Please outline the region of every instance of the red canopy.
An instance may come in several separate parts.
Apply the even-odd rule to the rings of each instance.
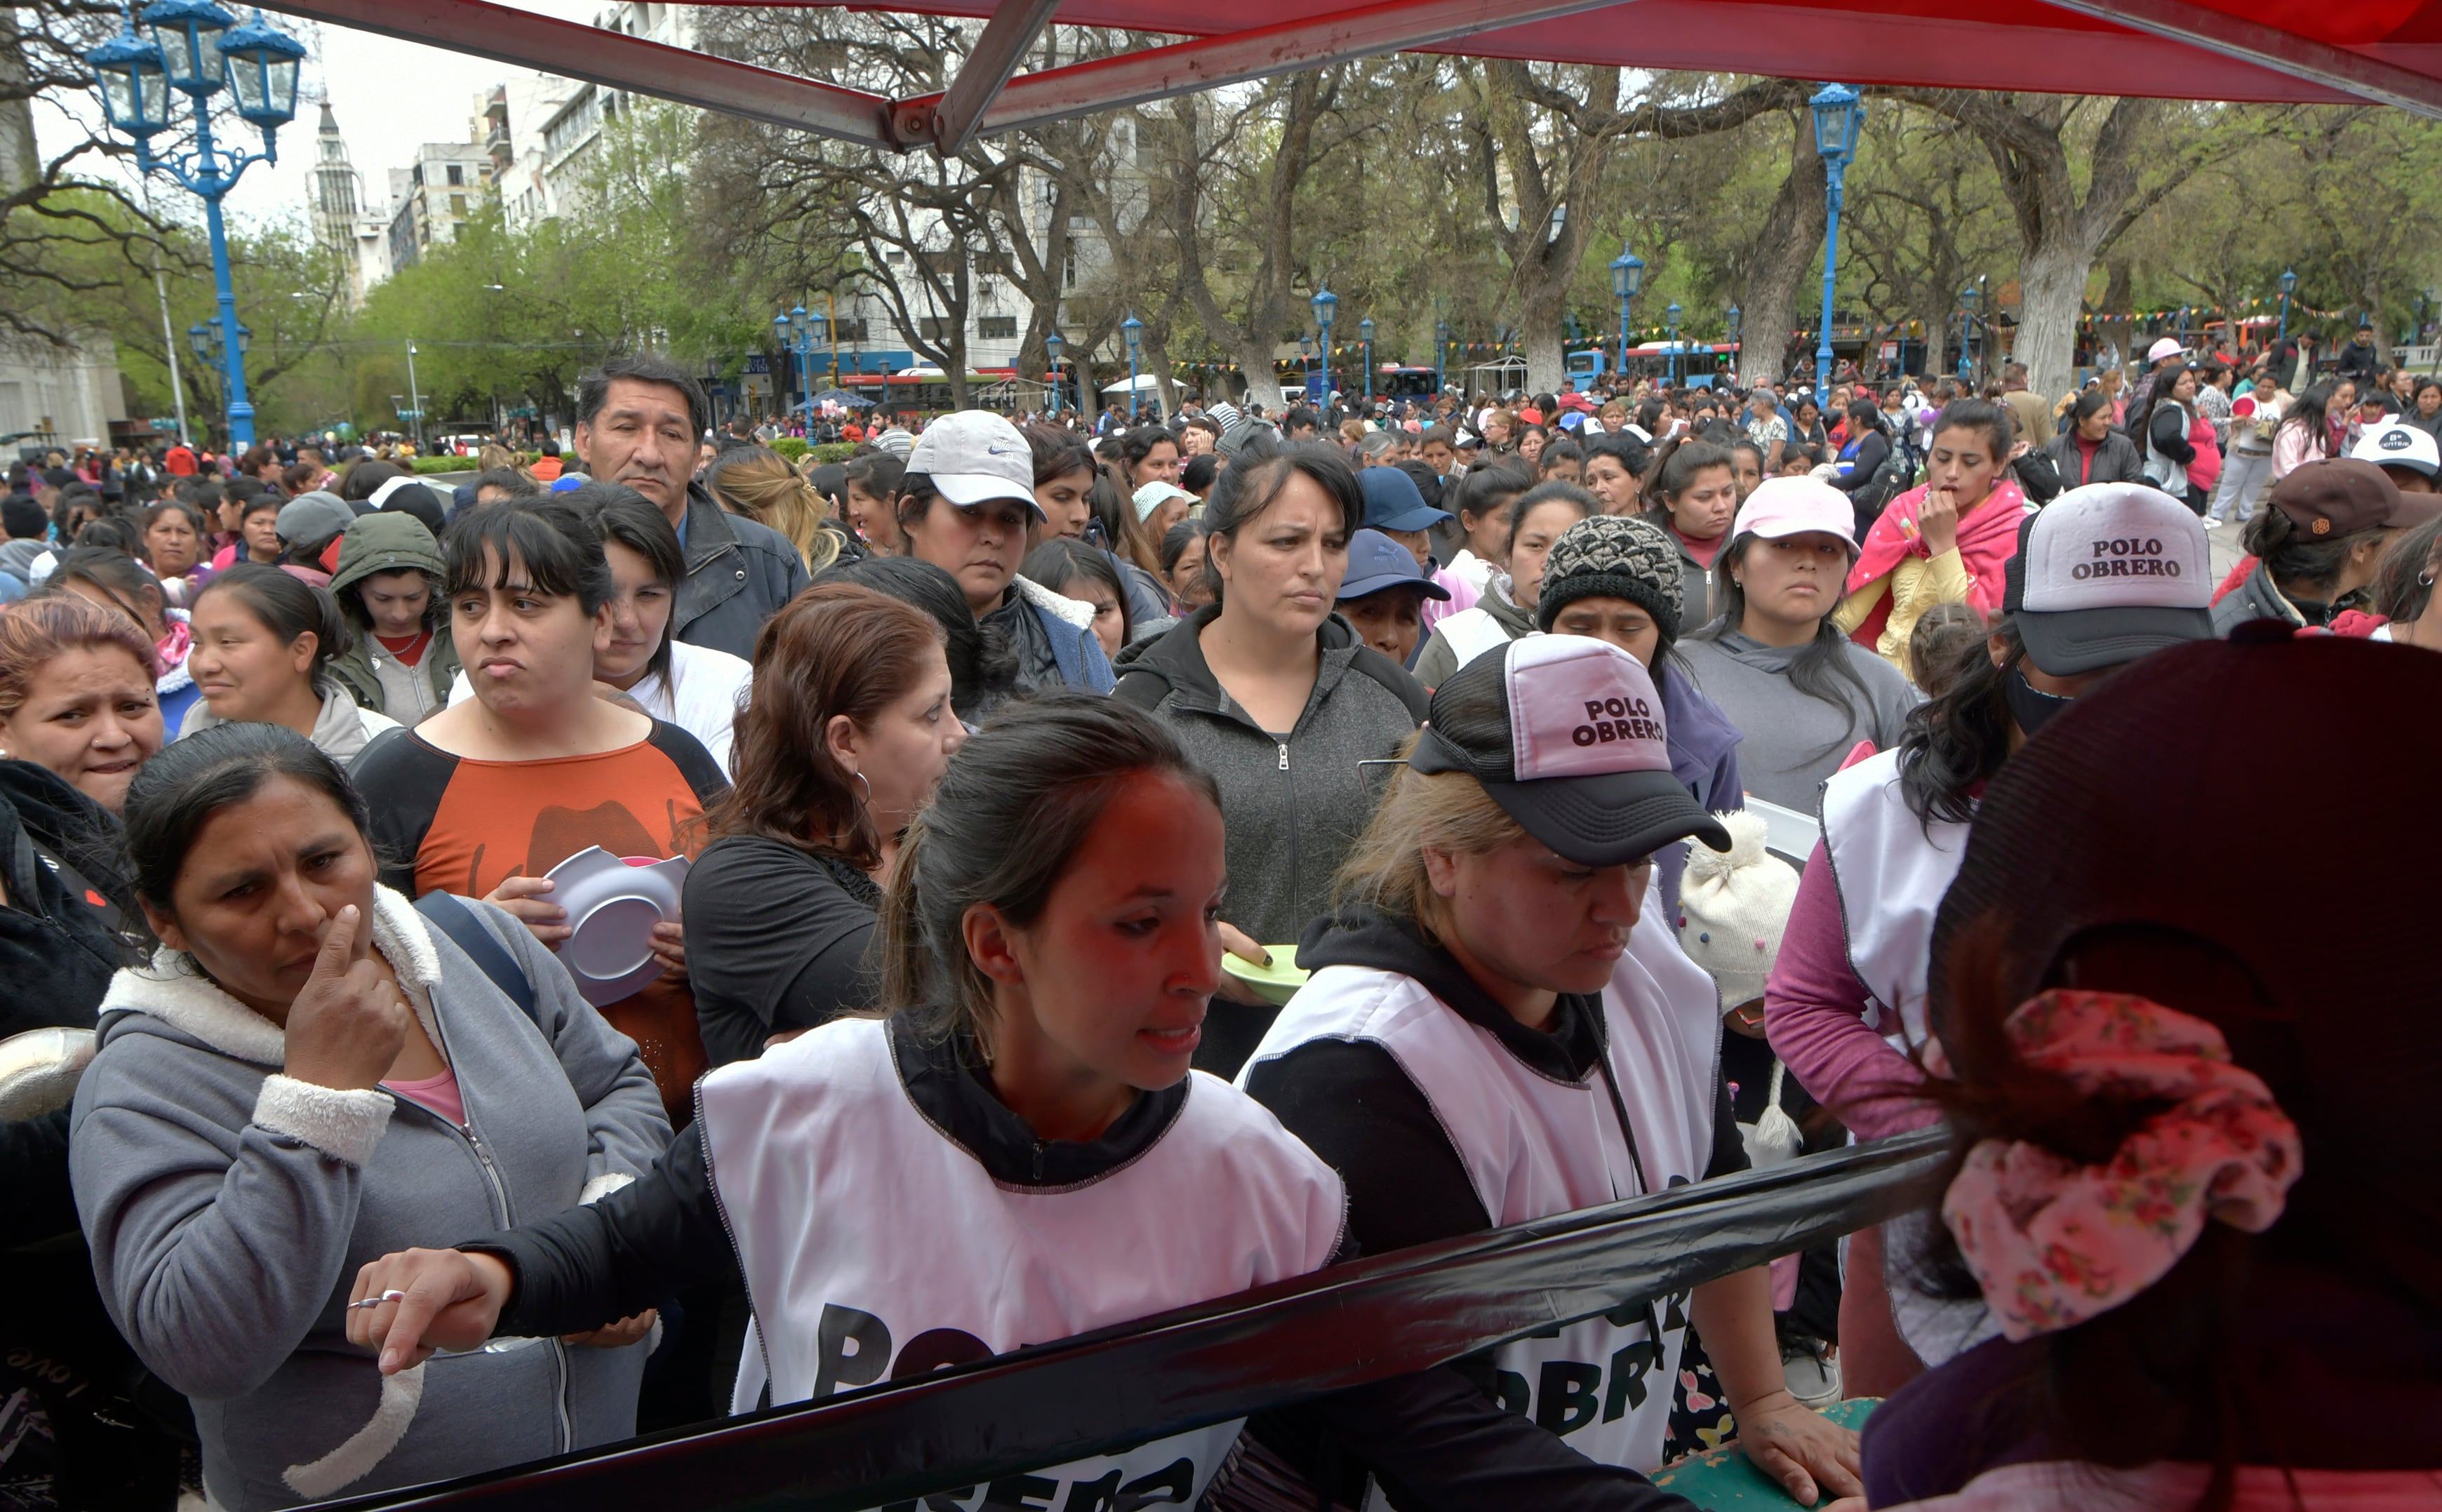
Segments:
[[[1355,57],[1404,49],[1888,84],[2233,100],[2320,102],[2375,100],[2442,118],[2442,0],[1381,0],[1326,13],[1303,0],[901,0],[894,9],[992,18],[945,94],[895,100],[477,0],[265,0],[271,9],[488,57],[602,84],[878,146],[958,148],[978,136]],[[1044,27],[1052,22],[1184,35],[1195,39],[1033,74],[1015,73]]]

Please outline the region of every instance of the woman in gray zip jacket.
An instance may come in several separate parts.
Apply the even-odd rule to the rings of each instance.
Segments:
[[[470,1473],[629,1437],[651,1320],[643,1316],[577,1339],[535,1340],[432,1360],[415,1376],[384,1377],[345,1337],[345,1301],[359,1266],[382,1253],[545,1217],[609,1193],[648,1171],[670,1134],[637,1048],[580,998],[564,968],[507,914],[476,902],[456,921],[490,939],[481,965],[395,892],[378,887],[363,806],[333,761],[291,730],[239,722],[201,732],[154,759],[130,790],[125,823],[137,897],[161,946],[148,966],[120,970],[102,1002],[99,1051],[79,1085],[71,1116],[71,1176],[101,1293],[115,1322],[148,1367],[192,1401],[211,1504],[249,1512]],[[531,1015],[497,982],[523,991]]]
[[[1220,598],[1162,636],[1124,650],[1117,693],[1169,723],[1196,763],[1218,782],[1225,823],[1230,892],[1224,911],[1224,944],[1244,956],[1297,940],[1308,921],[1329,911],[1334,875],[1371,820],[1384,768],[1414,733],[1428,705],[1424,688],[1399,665],[1362,644],[1333,608],[1364,503],[1355,471],[1338,448],[1300,445],[1237,460],[1222,477],[1207,508],[1207,580]],[[1213,1001],[1194,1064],[1217,1075],[1234,1075],[1278,1012],[1227,981]]]

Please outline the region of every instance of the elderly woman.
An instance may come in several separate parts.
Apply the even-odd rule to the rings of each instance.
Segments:
[[[100,1049],[77,1089],[71,1134],[72,1183],[110,1316],[147,1365],[193,1402],[210,1502],[241,1512],[456,1476],[629,1436],[650,1319],[629,1319],[591,1335],[435,1360],[413,1378],[384,1379],[344,1338],[346,1292],[361,1261],[405,1245],[450,1243],[491,1226],[539,1219],[612,1191],[648,1171],[669,1133],[638,1051],[585,1003],[560,963],[504,912],[449,899],[454,920],[488,947],[481,963],[399,895],[380,887],[363,804],[331,758],[294,731],[253,721],[200,731],[154,758],[129,791],[125,820],[137,900],[160,947],[148,966],[120,970],[102,1003]]]

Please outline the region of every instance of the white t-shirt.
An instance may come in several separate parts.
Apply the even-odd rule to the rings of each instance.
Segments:
[[[721,650],[673,641],[670,687],[657,675],[647,671],[627,693],[652,717],[688,730],[730,776],[735,716],[745,706],[751,687],[752,666],[747,661]],[[448,702],[453,706],[473,696],[466,673],[462,669],[452,683]]]

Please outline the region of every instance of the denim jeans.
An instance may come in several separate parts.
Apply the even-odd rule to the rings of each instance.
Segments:
[[[2256,496],[2269,476],[2271,458],[2269,452],[2232,451],[2225,457],[2223,471],[2209,512],[2209,519],[2218,521],[2234,518],[2243,524],[2254,512]]]

